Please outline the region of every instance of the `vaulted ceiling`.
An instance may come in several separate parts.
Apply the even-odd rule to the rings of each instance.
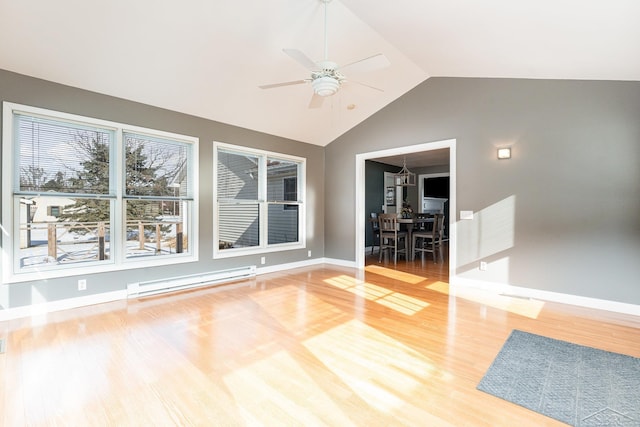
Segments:
[[[107,1],[65,0],[40,0],[20,1],[0,0],[0,68],[7,70],[296,140],[324,146],[430,77],[434,76],[557,79],[640,80],[640,2],[636,0],[401,0],[397,1],[333,0],[327,6],[328,59],[341,65],[381,53],[391,62],[388,67],[364,73],[354,68],[337,94],[325,99],[321,108],[308,108],[313,91],[309,83],[264,90],[259,85],[307,79],[311,72],[283,52],[283,48],[299,49],[315,62],[324,59],[324,3],[320,0],[221,1],[211,0],[111,0]]]

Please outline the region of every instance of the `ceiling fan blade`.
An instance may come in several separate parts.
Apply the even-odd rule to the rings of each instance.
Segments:
[[[353,83],[370,88],[381,92],[384,92],[384,90],[367,84],[349,79],[348,82],[349,83]]]
[[[370,57],[366,58],[341,66],[337,69],[344,73],[347,68],[349,72],[363,72],[372,71],[383,68],[387,67],[391,64],[384,54],[378,54]]]
[[[301,84],[309,82],[309,79],[305,79],[303,80],[299,80],[272,84],[257,86],[261,89],[269,89],[287,86]]]
[[[300,64],[306,68],[311,71],[318,71],[319,69],[318,65],[313,61],[305,54],[299,50],[295,49],[286,49],[286,48],[282,51]]]
[[[313,109],[321,108],[323,104],[324,100],[325,97],[323,97],[315,93],[314,93],[310,101],[308,108]]]

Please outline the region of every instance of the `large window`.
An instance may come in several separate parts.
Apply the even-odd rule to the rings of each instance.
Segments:
[[[194,259],[195,169],[198,139],[194,138],[8,103],[4,103],[3,132],[3,226],[8,235],[2,240],[7,281],[56,276],[72,273],[69,269],[89,268],[95,271],[157,263],[178,262]]]
[[[217,167],[214,185],[216,196],[216,219],[214,256],[221,257],[260,252],[304,247],[303,231],[304,203],[304,160],[296,157],[216,143],[214,154],[214,163]]]

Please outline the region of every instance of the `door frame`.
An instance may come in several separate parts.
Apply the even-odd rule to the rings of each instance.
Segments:
[[[365,261],[365,228],[366,224],[365,199],[365,161],[376,158],[397,155],[405,155],[413,153],[449,148],[450,195],[449,206],[450,211],[449,226],[449,280],[454,277],[457,260],[456,253],[456,220],[457,216],[456,199],[456,139],[443,140],[364,153],[356,154],[355,159],[355,193],[356,197],[355,204],[355,266],[363,270]]]
[[[402,187],[395,185],[394,173],[390,172],[384,172],[384,183],[382,191],[385,195],[384,199],[383,210],[384,213],[397,213],[402,207],[402,201],[403,203],[402,194]],[[388,187],[387,183],[390,181],[393,185],[394,191],[394,205],[388,205],[387,202],[386,192]],[[396,212],[389,212],[389,206],[393,206],[395,211]]]
[[[441,173],[432,173],[422,174],[418,175],[417,179],[418,183],[418,201],[419,207],[418,211],[422,213],[423,211],[424,179],[443,177],[449,177],[450,183],[449,187],[449,191],[451,191],[451,178],[449,172],[445,172]],[[451,209],[451,195],[446,199],[449,203],[449,212],[447,220],[449,220],[452,214]],[[445,229],[446,233],[445,238],[442,240],[448,242],[450,238],[450,230],[447,226]]]

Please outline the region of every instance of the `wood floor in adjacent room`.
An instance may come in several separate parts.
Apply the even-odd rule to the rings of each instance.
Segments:
[[[455,296],[449,295],[446,264],[398,262],[397,267],[371,258],[365,271],[326,265],[264,275],[243,282],[144,299],[110,303],[0,323],[0,338],[6,338],[5,353],[0,355],[0,425],[7,426],[501,426],[554,426],[560,423],[484,393],[475,388],[513,328],[640,357],[640,318],[606,312],[465,291]]]

